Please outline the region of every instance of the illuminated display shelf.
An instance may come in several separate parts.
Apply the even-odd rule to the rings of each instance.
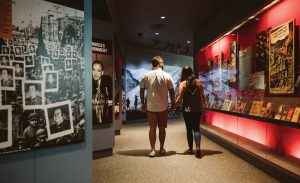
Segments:
[[[280,125],[292,128],[295,128],[300,129],[300,123],[295,123],[283,120],[274,119],[272,118],[268,118],[257,116],[246,114],[234,112],[221,110],[219,109],[207,108],[203,108],[206,110],[208,110],[222,113],[232,115],[239,117],[241,117],[254,120],[265,122],[272,124]]]

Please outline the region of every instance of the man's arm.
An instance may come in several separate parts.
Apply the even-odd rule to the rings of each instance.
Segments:
[[[146,111],[145,100],[145,95],[144,97],[145,92],[145,88],[140,88],[140,94],[141,104],[142,106],[141,111],[144,112]]]

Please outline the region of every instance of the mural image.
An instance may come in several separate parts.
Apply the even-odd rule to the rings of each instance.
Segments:
[[[0,154],[16,152],[29,150],[37,148],[82,142],[84,139],[84,99],[83,74],[83,44],[84,40],[83,36],[84,18],[82,11],[77,10],[40,0],[15,0],[13,4],[13,39],[9,40],[0,38],[0,56],[1,60],[0,69],[1,73],[0,128]]]

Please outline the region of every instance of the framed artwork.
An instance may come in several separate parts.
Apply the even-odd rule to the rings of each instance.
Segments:
[[[25,71],[24,62],[19,61],[15,61],[11,63],[13,64],[12,65],[15,69],[15,79],[19,79],[24,80],[25,78]]]
[[[60,102],[52,104],[47,105],[45,109],[46,126],[47,130],[48,138],[50,140],[58,138],[74,133],[73,120],[71,105],[71,101],[62,101],[64,102]]]
[[[58,81],[58,75],[59,75],[58,71],[47,71],[45,72],[44,73],[44,84],[45,82],[44,87],[45,87],[44,90],[46,92],[57,92],[58,90],[59,82],[58,84],[59,79]]]
[[[23,108],[26,109],[40,109],[44,107],[44,98],[43,93],[44,95],[43,88],[43,83],[42,81],[28,80],[23,82],[22,92],[23,98]]]
[[[0,82],[1,90],[4,90],[15,91],[15,68],[13,67],[4,66],[0,66]]]
[[[294,63],[295,47],[294,43],[295,33],[295,26],[294,21],[290,21],[283,24],[271,30],[270,31],[269,66],[269,90],[270,94],[294,94]]]

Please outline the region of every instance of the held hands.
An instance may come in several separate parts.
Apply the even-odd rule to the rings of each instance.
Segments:
[[[144,113],[146,112],[146,106],[147,105],[143,104],[142,105],[141,111]]]

